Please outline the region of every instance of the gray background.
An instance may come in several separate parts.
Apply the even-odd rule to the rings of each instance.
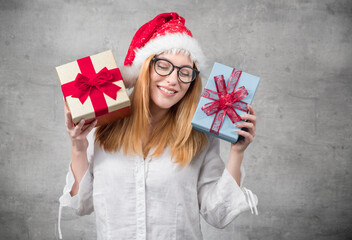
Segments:
[[[0,0],[0,152],[0,197],[0,239],[57,239],[57,225],[58,199],[62,192],[70,158],[70,141],[65,130],[62,95],[55,70],[56,66],[109,49],[113,51],[120,67],[123,63],[124,57],[133,35],[140,26],[160,12],[176,11],[186,18],[186,23],[202,46],[211,66],[214,61],[239,68],[262,79],[253,104],[258,116],[257,137],[248,149],[244,162],[247,172],[245,185],[259,196],[259,216],[244,213],[225,229],[218,230],[203,223],[205,239],[352,239],[351,216],[352,97],[352,1],[307,0],[283,1],[199,1],[163,1],[159,0],[139,1],[57,1],[20,1]],[[77,217],[68,209],[64,209],[62,227],[65,239],[96,239],[94,216]],[[227,160],[230,144],[222,142],[222,157]],[[211,68],[203,72],[204,82]]]

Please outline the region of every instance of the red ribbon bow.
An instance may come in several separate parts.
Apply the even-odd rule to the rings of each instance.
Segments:
[[[62,85],[62,90],[65,97],[71,96],[79,99],[82,104],[87,100],[88,96],[90,96],[95,114],[96,117],[109,113],[108,108],[104,95],[104,93],[116,101],[117,96],[117,92],[122,88],[112,83],[123,79],[118,68],[116,68],[109,70],[105,67],[97,73],[95,71],[90,57],[86,57],[81,59],[77,60],[81,73],[78,73],[75,80],[71,82]]]
[[[216,113],[210,131],[212,133],[218,135],[226,114],[233,123],[241,121],[241,118],[234,109],[238,109],[244,111],[248,110],[246,102],[240,101],[248,95],[247,89],[243,86],[237,89],[235,89],[240,78],[242,71],[237,71],[236,72],[234,68],[229,79],[227,86],[223,75],[219,75],[214,77],[215,84],[217,89],[217,92],[205,88],[201,96],[215,101],[205,104],[201,109],[209,116]]]

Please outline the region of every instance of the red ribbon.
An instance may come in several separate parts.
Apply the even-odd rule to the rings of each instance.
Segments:
[[[96,117],[109,113],[107,104],[104,95],[105,94],[115,100],[116,100],[117,96],[117,92],[122,88],[112,83],[116,81],[122,80],[121,74],[118,68],[116,68],[109,70],[105,67],[97,73],[96,73],[90,57],[86,57],[81,59],[77,60],[78,65],[80,69],[81,73],[78,73],[75,80],[68,83],[62,85],[62,90],[65,98],[71,96],[74,98],[78,98],[82,104],[87,100],[88,96],[90,97]]]
[[[236,72],[234,68],[229,79],[227,86],[223,75],[219,75],[214,77],[215,84],[217,89],[217,92],[205,88],[201,96],[215,101],[205,104],[201,109],[209,116],[216,113],[210,131],[212,133],[218,135],[226,114],[233,123],[241,121],[241,118],[234,109],[238,109],[244,111],[248,110],[246,102],[240,101],[248,95],[247,89],[243,86],[237,89],[235,89],[242,73],[242,71],[237,71]]]

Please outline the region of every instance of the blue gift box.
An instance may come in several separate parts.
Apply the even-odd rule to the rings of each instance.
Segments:
[[[233,129],[238,129],[232,122],[229,117],[225,114],[224,120],[220,129],[218,135],[210,132],[213,121],[216,114],[208,116],[201,108],[206,104],[215,101],[204,97],[201,97],[191,123],[193,128],[232,143],[236,143],[238,139],[238,135]],[[247,89],[248,95],[240,101],[251,104],[256,91],[260,81],[260,78],[244,72],[243,71],[235,88],[236,89],[243,86]],[[227,86],[227,84],[232,73],[233,68],[227,66],[219,63],[215,62],[206,85],[205,88],[209,89],[213,91],[217,92],[217,90],[214,79],[214,76],[223,75]],[[240,115],[247,113],[238,109],[237,109],[234,110]]]

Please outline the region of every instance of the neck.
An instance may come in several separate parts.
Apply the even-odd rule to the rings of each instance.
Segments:
[[[144,148],[148,141],[148,140],[152,134],[153,131],[155,127],[166,114],[168,110],[169,109],[163,109],[159,108],[152,104],[150,104],[150,119],[149,132],[147,138],[143,137],[142,144],[143,148]]]
[[[169,109],[162,109],[157,107],[153,104],[151,104],[150,109],[150,125],[151,129],[150,130],[152,131],[156,125],[157,124],[159,123],[161,119],[165,116]]]

